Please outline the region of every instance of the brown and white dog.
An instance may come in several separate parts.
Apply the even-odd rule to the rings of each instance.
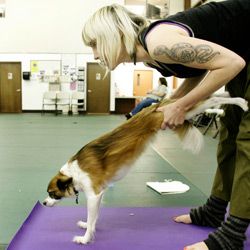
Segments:
[[[146,146],[160,128],[163,120],[163,112],[155,112],[158,107],[162,106],[174,101],[171,99],[165,99],[160,103],[144,109],[136,115],[112,131],[87,144],[77,153],[61,168],[59,172],[50,182],[47,189],[49,196],[45,200],[43,204],[47,206],[52,206],[65,197],[72,197],[77,196],[79,191],[84,191],[87,199],[87,222],[80,221],[76,224],[81,228],[87,229],[84,236],[75,236],[73,241],[80,244],[87,244],[93,239],[101,201],[104,192],[110,183],[117,181],[125,176],[134,162],[144,150]],[[202,145],[203,137],[199,130],[190,124],[188,120],[197,115],[203,112],[208,108],[223,104],[232,104],[240,106],[244,111],[248,110],[247,102],[241,98],[233,98],[225,96],[214,96],[197,105],[186,114],[186,119],[185,123],[174,130],[182,141],[184,148],[189,149],[194,152],[198,152]]]

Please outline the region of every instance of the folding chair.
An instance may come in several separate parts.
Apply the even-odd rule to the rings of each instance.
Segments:
[[[46,107],[51,107],[48,109],[47,110],[53,110],[55,113],[55,115],[57,110],[56,97],[56,92],[54,91],[46,91],[48,92],[44,92],[43,97],[42,110],[42,114],[44,114],[46,110],[46,109]]]
[[[220,117],[224,115],[224,110],[219,108],[209,108],[211,109],[206,109],[204,113],[199,117],[196,123],[193,124],[197,127],[199,127],[201,126],[201,122],[203,117],[209,117],[210,120],[208,122],[205,126],[205,131],[204,129],[203,135],[205,135],[213,124],[215,125],[216,131],[215,136],[214,134],[213,138],[216,138],[219,132],[219,128],[217,122],[217,121]]]
[[[63,114],[68,114],[70,110],[70,93],[68,92],[63,92],[59,91],[61,92],[57,92],[56,97],[56,108],[57,106],[56,114],[58,114],[58,111],[61,110]]]
[[[84,111],[84,99],[85,97],[84,92],[73,92],[71,96],[71,108],[72,114],[78,114],[79,111]]]
[[[219,129],[217,122],[217,118],[218,119],[222,116],[224,115],[224,110],[219,108],[210,108],[212,109],[207,109],[205,110],[205,114],[209,115],[210,117],[211,115],[211,119],[206,128],[204,132],[202,133],[205,135],[209,129],[214,123],[217,131],[213,137],[215,138],[217,136]]]

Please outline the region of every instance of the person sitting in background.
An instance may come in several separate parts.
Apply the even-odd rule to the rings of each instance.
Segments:
[[[158,87],[148,92],[147,91],[147,96],[129,113],[125,114],[126,118],[129,119],[133,116],[139,112],[144,108],[149,106],[154,103],[157,103],[164,98],[167,92],[167,82],[165,78],[164,77],[160,77],[158,81]]]

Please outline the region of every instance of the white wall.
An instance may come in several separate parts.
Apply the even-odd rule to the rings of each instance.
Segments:
[[[115,107],[116,86],[119,90],[119,96],[133,96],[133,74],[135,69],[142,70],[146,69],[151,70],[151,68],[146,67],[141,63],[137,63],[136,66],[127,63],[119,65],[115,70],[111,72],[110,105],[110,111],[114,111]],[[43,82],[38,79],[24,80],[22,78],[22,110],[42,110],[42,99],[43,93],[49,89],[49,85],[48,82]],[[53,53],[55,54],[0,54],[0,61],[7,62],[21,62],[22,68],[22,72],[27,71],[31,71],[30,65],[32,61],[46,60],[47,61],[61,61],[70,54],[59,54]],[[74,54],[75,58],[75,67],[85,67],[86,69],[87,62],[94,62],[93,54]],[[153,70],[153,87],[157,87],[158,79],[161,75],[155,70]],[[70,87],[70,82],[61,85],[63,91],[71,92]],[[172,77],[167,78],[169,85],[170,92],[172,88]],[[86,86],[85,84],[85,94],[86,92]]]
[[[22,63],[22,71],[30,71],[30,60],[60,60],[68,54],[75,54],[76,60],[76,67],[82,66],[86,67],[86,63],[94,60],[90,48],[85,47],[82,41],[81,34],[84,23],[92,13],[102,6],[113,3],[118,3],[123,4],[125,0],[91,0],[14,0],[8,0],[6,3],[6,17],[0,19],[0,61],[18,61]],[[132,64],[121,65],[111,73],[111,95],[110,110],[114,111],[116,86],[119,88],[121,95],[128,96],[133,96],[133,73],[134,69],[150,69],[139,63],[135,66]],[[37,80],[28,81],[22,80],[22,110],[41,110],[42,106],[42,96],[44,91],[48,90],[48,83]],[[171,13],[174,13],[183,7],[183,0],[171,0]],[[157,84],[160,74],[154,70],[154,86]],[[64,83],[63,90],[69,91],[69,83]],[[172,77],[168,80],[170,91],[172,87]]]
[[[76,55],[76,67],[81,66],[86,67],[86,63],[93,61],[93,56],[90,49],[83,44],[81,35],[83,26],[89,15],[102,6],[113,3],[123,4],[125,0],[104,0],[100,1],[72,0],[8,0],[6,3],[6,17],[0,19],[0,61],[17,61],[22,63],[22,71],[30,71],[30,60],[62,60],[63,55],[70,53]],[[43,92],[48,90],[48,83],[37,80],[26,81],[22,80],[22,110],[40,110],[42,106],[42,98]],[[63,84],[63,90],[69,90],[69,83]],[[111,93],[111,110],[114,108],[114,101]],[[111,92],[115,91],[111,83]]]
[[[119,3],[123,4],[124,0],[97,0],[88,1],[86,0],[8,0],[6,3],[6,17],[0,19],[0,32],[1,36],[0,41],[0,52],[7,53],[89,53],[90,49],[84,46],[81,39],[81,34],[84,23],[90,15],[100,7],[112,3]]]
[[[117,67],[112,73],[112,84],[117,86],[119,90],[119,95],[122,96],[133,96],[133,84],[134,70],[152,70],[153,72],[153,88],[155,88],[158,84],[158,78],[163,76],[157,71],[151,68],[147,67],[142,63],[138,63],[135,65],[127,63],[126,64],[122,64]],[[173,80],[172,77],[170,77],[166,78],[169,88],[169,92],[173,91],[172,90],[172,84]]]

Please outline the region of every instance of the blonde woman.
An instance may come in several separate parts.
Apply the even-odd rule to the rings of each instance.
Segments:
[[[125,62],[143,62],[150,67],[157,69],[165,77],[174,76],[186,79],[171,98],[178,98],[175,102],[160,109],[164,114],[164,121],[161,129],[178,126],[184,122],[185,113],[198,102],[206,98],[224,85],[232,96],[240,96],[250,100],[250,89],[249,84],[250,72],[247,68],[250,56],[250,40],[247,34],[247,27],[250,23],[250,0],[229,0],[219,2],[212,2],[193,9],[178,13],[165,19],[150,23],[145,18],[135,15],[122,6],[118,5],[112,5],[104,7],[97,11],[86,23],[83,30],[83,37],[84,43],[92,48],[95,58],[109,70],[114,70],[118,64]],[[245,233],[248,227],[250,218],[250,117],[249,112],[244,113],[236,107],[231,106],[226,108],[224,117],[221,122],[220,140],[218,150],[218,167],[211,193],[206,203],[202,206],[191,210],[189,214],[179,216],[175,218],[175,222],[191,223],[203,226],[211,226],[216,229],[204,241],[185,247],[185,250],[237,250],[244,249]],[[229,214],[226,218],[226,209],[230,201]]]

